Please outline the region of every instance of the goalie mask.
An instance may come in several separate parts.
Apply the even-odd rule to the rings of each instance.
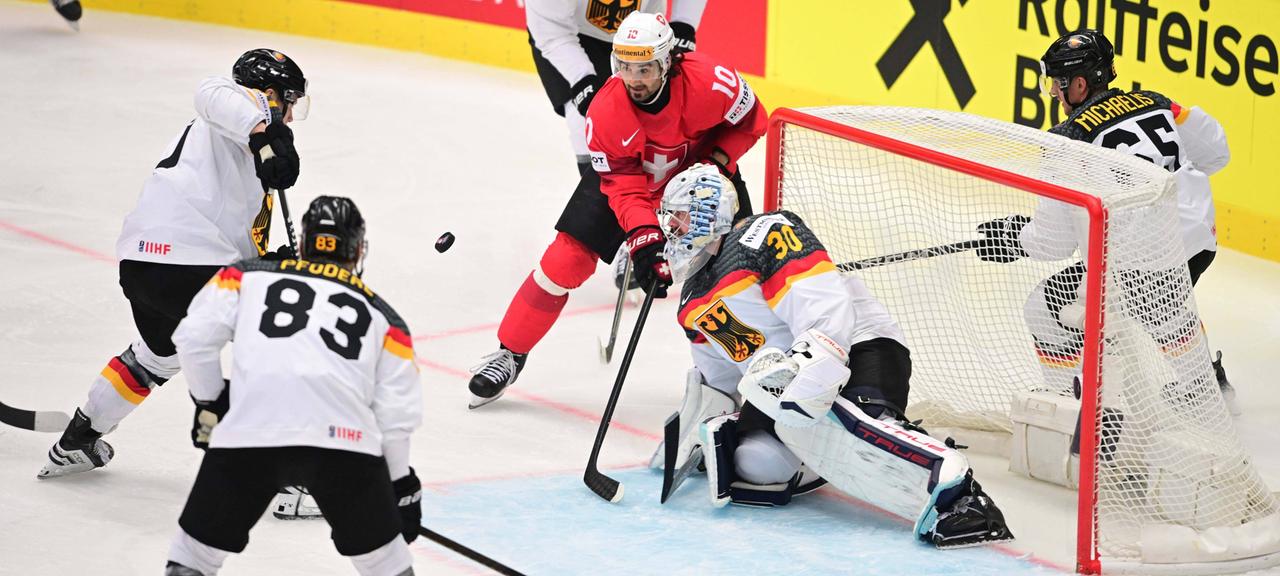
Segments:
[[[368,247],[365,240],[365,221],[353,201],[344,197],[320,196],[313,200],[302,219],[302,235],[301,256],[304,260],[330,262],[347,267],[357,274],[361,274],[362,262]]]
[[[715,166],[708,164],[695,164],[674,177],[666,186],[661,205],[657,212],[659,223],[667,239],[664,256],[671,268],[673,279],[677,282],[685,281],[700,269],[712,257],[715,242],[732,229],[733,219],[737,209],[737,193],[733,185]]]

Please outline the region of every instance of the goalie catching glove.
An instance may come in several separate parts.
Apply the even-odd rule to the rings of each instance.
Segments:
[[[850,376],[847,351],[834,340],[816,329],[809,329],[794,341],[790,350],[784,353],[776,348],[765,348],[755,354],[742,380],[751,380],[755,386],[778,393],[779,411],[776,422],[790,427],[809,427],[827,414],[843,386],[847,383]],[[744,390],[740,382],[739,390]]]

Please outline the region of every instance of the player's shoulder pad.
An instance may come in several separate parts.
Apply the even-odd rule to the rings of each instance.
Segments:
[[[749,115],[756,106],[757,102],[755,93],[743,78],[732,67],[724,65],[702,53],[691,52],[683,55],[680,65],[680,77],[685,86],[686,95],[686,106],[697,110],[694,114],[698,116],[705,115],[718,123],[726,121],[735,126]],[[721,90],[712,88],[715,84],[727,89],[731,93],[728,98],[720,94]]]
[[[1136,90],[1129,93],[1130,95],[1140,99],[1146,99],[1152,102],[1151,106],[1161,108],[1171,108],[1173,102],[1166,96],[1158,92],[1150,90]]]
[[[783,210],[748,217],[739,223],[726,238],[722,249],[725,256],[739,267],[749,268],[766,278],[792,260],[805,258],[817,252],[825,253],[825,249],[811,230],[797,214]]]

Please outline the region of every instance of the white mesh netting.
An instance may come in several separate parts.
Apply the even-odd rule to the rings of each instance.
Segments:
[[[1180,558],[1177,552],[1216,529],[1277,530],[1277,505],[1240,444],[1214,377],[1208,346],[1195,306],[1178,228],[1173,174],[1140,159],[1020,126],[966,114],[909,108],[833,107],[800,110],[805,114],[1097,197],[1107,210],[1104,256],[1102,393],[1098,395],[1095,538],[1100,556],[1149,563],[1235,559],[1280,550],[1280,535],[1255,545],[1261,549]],[[1085,210],[969,174],[855,142],[846,135],[831,135],[803,126],[800,118],[783,126],[778,156],[777,207],[798,213],[817,234],[836,263],[848,263],[891,254],[982,239],[980,224],[1014,215],[1033,217],[1020,234],[1027,256],[1008,262],[984,261],[974,249],[855,270],[905,329],[913,365],[910,416],[925,419],[925,426],[1008,431],[1011,396],[1018,390],[1045,390],[1072,396],[1072,379],[1081,373],[1086,270],[1089,216]]]

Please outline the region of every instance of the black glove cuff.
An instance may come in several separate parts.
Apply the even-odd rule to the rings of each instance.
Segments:
[[[570,104],[585,118],[591,102],[603,83],[596,74],[590,74],[577,82],[570,89],[571,97]]]

